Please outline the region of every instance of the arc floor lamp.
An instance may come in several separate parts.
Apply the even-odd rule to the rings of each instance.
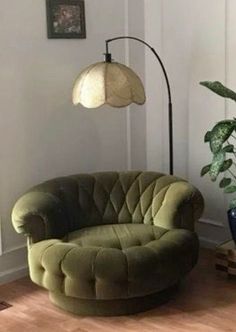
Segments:
[[[113,62],[111,53],[109,51],[109,44],[114,41],[124,39],[129,39],[137,41],[147,46],[155,56],[161,67],[166,81],[168,96],[168,111],[169,133],[169,171],[172,176],[174,165],[173,156],[173,118],[171,92],[168,76],[162,60],[153,47],[144,41],[138,38],[130,36],[121,36],[106,40],[106,44],[105,61],[96,63],[91,65],[82,71],[76,81],[73,90],[73,103],[76,105],[80,103],[87,108],[96,108],[101,106],[107,104],[113,107],[124,107],[134,103],[141,105],[144,104],[146,100],[144,88],[141,80],[133,70],[126,66],[117,62]]]

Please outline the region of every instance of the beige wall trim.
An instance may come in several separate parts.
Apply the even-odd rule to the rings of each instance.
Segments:
[[[225,228],[225,226],[223,222],[217,221],[210,219],[202,218],[197,222],[201,223],[206,224],[217,227],[224,228]]]
[[[11,269],[5,271],[0,273],[0,284],[4,284],[15,280],[19,279],[28,275],[28,267],[27,265],[23,265],[23,266]]]

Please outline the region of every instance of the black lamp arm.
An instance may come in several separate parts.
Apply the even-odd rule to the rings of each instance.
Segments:
[[[167,72],[162,61],[160,57],[156,51],[153,47],[143,40],[135,37],[129,36],[120,36],[110,39],[106,40],[106,46],[105,61],[108,62],[112,62],[112,57],[110,52],[109,54],[109,43],[110,43],[117,40],[125,39],[129,39],[137,41],[143,44],[149,48],[155,56],[157,59],[162,69],[165,79],[167,87],[168,97],[169,102],[168,105],[168,109],[169,131],[169,171],[172,176],[173,174],[174,165],[173,156],[173,118],[172,101],[171,90]]]

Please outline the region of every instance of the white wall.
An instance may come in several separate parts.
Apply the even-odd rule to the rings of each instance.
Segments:
[[[145,65],[146,81],[146,93],[147,97],[146,106],[146,113],[147,151],[146,155],[147,157],[147,168],[151,170],[168,171],[168,167],[165,163],[165,158],[164,154],[166,150],[167,144],[164,140],[165,131],[162,129],[165,128],[166,112],[168,103],[166,90],[164,88],[163,83],[163,73],[153,53],[147,48],[145,53],[146,57]],[[145,8],[145,39],[151,46],[155,48],[157,52],[163,60],[165,66],[166,65],[162,47],[162,32],[163,24],[162,9],[163,5],[161,0],[144,0]]]
[[[137,170],[137,169],[141,170],[146,169],[147,165],[146,150],[146,112],[147,106],[146,104],[141,106],[134,104],[130,105],[130,113],[128,113],[127,123],[131,122],[130,123],[130,130],[129,134],[130,138],[130,160],[128,160],[130,163],[129,168]],[[144,26],[145,22],[144,11],[144,0],[127,0],[128,6],[128,14],[129,12],[128,20],[129,24],[128,26],[127,35],[133,36],[137,37],[141,39],[145,39],[145,35]],[[145,46],[136,41],[129,41],[129,64],[132,69],[139,75],[145,86],[145,53],[146,49]]]
[[[30,0],[14,1],[14,4],[6,0],[1,0],[0,17],[1,21],[0,38],[1,42],[0,61],[1,71],[0,90],[1,110],[0,133],[0,213],[2,224],[2,244],[3,254],[0,258],[0,281],[5,281],[25,273],[26,259],[25,240],[21,235],[16,235],[11,225],[10,215],[15,199],[31,186],[49,178],[81,172],[86,172],[104,170],[123,170],[128,168],[127,145],[127,139],[132,131],[127,124],[127,115],[126,110],[117,110],[105,108],[87,111],[81,107],[73,108],[71,100],[71,93],[73,82],[80,70],[89,64],[103,59],[105,45],[104,40],[111,37],[124,34],[129,27],[128,0],[86,0],[87,40],[48,40],[46,36],[46,24],[45,1],[39,0]],[[112,46],[113,55],[118,61],[125,62],[125,43],[121,42]],[[138,16],[143,12],[142,1],[134,7]],[[137,22],[139,29],[143,31],[143,22]],[[136,29],[133,21],[132,29]]]
[[[200,80],[219,80],[236,89],[235,61],[236,43],[236,4],[234,0],[200,0],[196,1],[182,0],[145,0],[145,18],[146,40],[152,42],[159,51],[166,66],[170,79],[173,94],[175,170],[176,174],[188,179],[200,189],[204,196],[206,203],[206,207],[204,216],[196,228],[204,245],[212,246],[230,237],[226,217],[227,203],[225,197],[216,184],[212,183],[207,177],[201,178],[199,174],[202,166],[208,164],[211,158],[207,145],[203,143],[204,133],[218,121],[228,116],[235,116],[235,103],[226,103],[222,99],[199,85]],[[162,85],[161,93],[156,94],[159,88],[159,78],[154,71],[154,63],[150,63],[150,55],[147,55],[146,72],[146,78],[151,97],[147,109],[147,164],[150,169],[159,166],[164,170],[168,170],[168,142],[166,133],[167,123],[166,110],[167,112],[165,85]],[[161,156],[162,164],[157,165],[157,156]],[[165,98],[162,102],[156,98],[161,95]],[[164,151],[159,145],[159,141],[163,142]],[[161,111],[159,115],[155,115],[156,109]]]

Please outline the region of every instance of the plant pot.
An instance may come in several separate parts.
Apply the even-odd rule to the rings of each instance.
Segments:
[[[227,211],[228,219],[229,224],[232,236],[233,239],[236,244],[236,208],[233,208]]]

